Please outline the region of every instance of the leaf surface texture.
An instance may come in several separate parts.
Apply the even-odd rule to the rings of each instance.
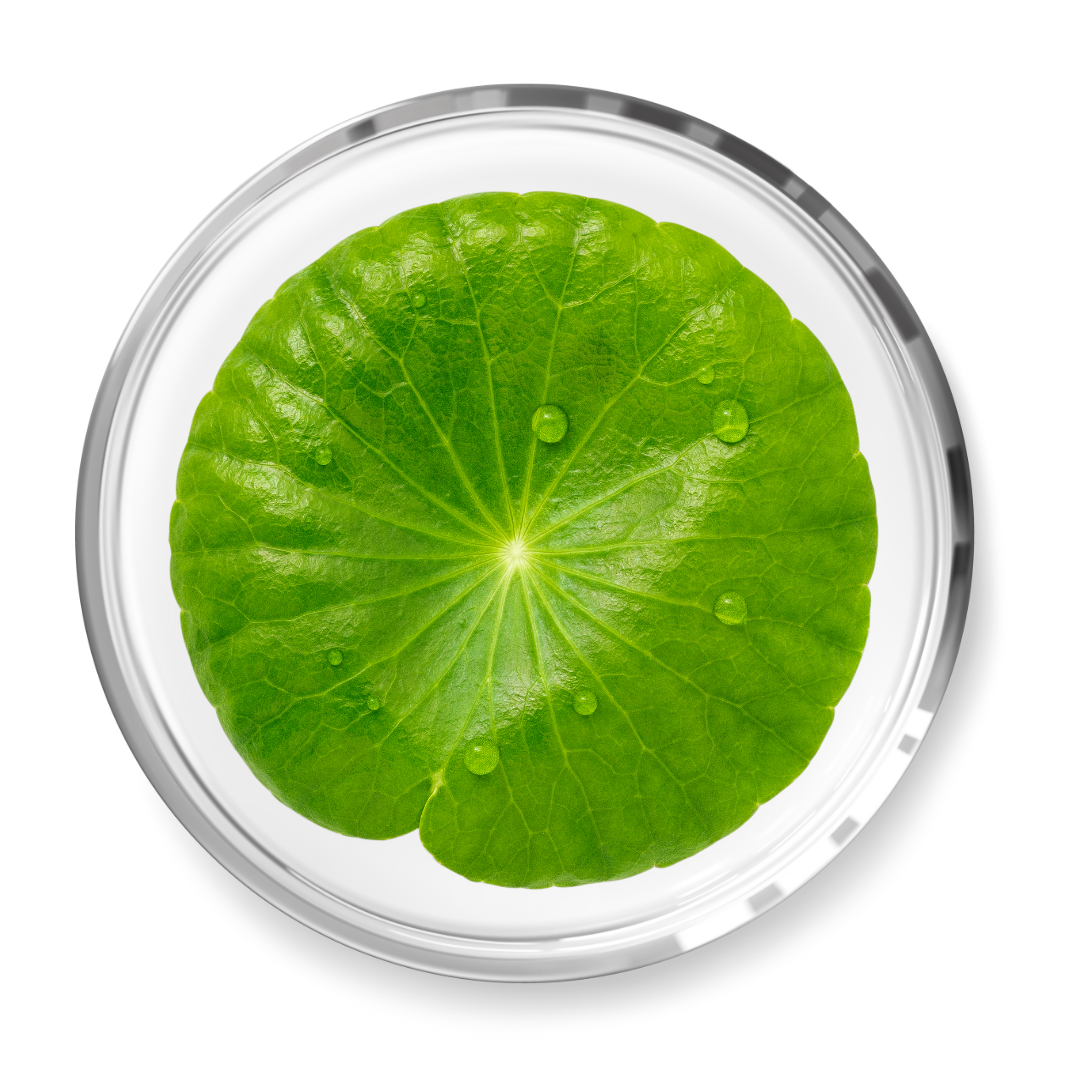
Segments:
[[[388,838],[416,830],[437,860],[466,877],[505,886],[572,885],[624,877],[681,860],[731,832],[800,774],[817,750],[858,664],[868,631],[876,532],[874,495],[849,396],[824,348],[772,290],[710,238],[609,202],[556,193],[486,193],[414,209],[350,237],[284,284],[253,319],[200,405],[180,464],[171,530],[173,584],[194,669],[228,736],[258,778],[283,802],[324,827],[355,837]],[[713,413],[736,402],[750,426],[736,443],[717,437]]]

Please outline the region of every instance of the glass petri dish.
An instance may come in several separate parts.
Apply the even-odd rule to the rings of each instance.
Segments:
[[[317,931],[375,956],[433,972],[491,980],[540,981],[593,976],[649,964],[694,948],[739,927],[792,893],[833,859],[881,805],[910,762],[940,702],[959,646],[970,588],[973,518],[964,441],[953,401],[933,348],[908,300],[874,252],[825,199],[769,156],[710,124],[660,106],[607,92],[557,86],[507,86],[465,89],[418,98],[352,120],[287,153],[232,194],[186,240],[150,288],[123,334],[102,384],[88,430],[79,487],[77,542],[80,588],[89,639],[106,694],[131,749],[163,799],[199,842],[232,873],[271,903]],[[357,840],[328,832],[283,806],[259,783],[232,748],[196,681],[183,643],[169,576],[168,524],[178,463],[194,410],[252,315],[280,283],[344,237],[407,208],[483,190],[560,190],[609,199],[710,235],[768,282],[825,344],[850,391],[878,499],[880,542],[873,580],[871,629],[861,664],[820,750],[804,773],[734,833],[684,862],[619,881],[568,888],[513,890],[469,881],[438,865],[413,833],[390,841]]]

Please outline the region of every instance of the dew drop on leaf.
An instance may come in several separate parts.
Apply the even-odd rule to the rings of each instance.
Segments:
[[[337,649],[331,649],[327,655],[327,659],[330,665],[335,666],[340,666],[343,660],[343,655],[341,651]]]
[[[574,710],[581,715],[586,716],[591,715],[597,709],[597,700],[595,696],[591,691],[586,690],[581,690],[574,694]]]
[[[465,759],[466,767],[473,773],[477,775],[485,775],[493,771],[499,762],[499,751],[491,742],[477,742],[469,745],[465,752]]]
[[[699,370],[696,376],[698,382],[705,385],[711,384],[714,380],[715,376],[714,368],[710,365],[707,365]]]
[[[749,419],[746,410],[738,401],[730,400],[720,402],[714,411],[713,418],[713,429],[720,440],[726,443],[736,443],[740,441],[746,436],[749,425]]]
[[[374,696],[368,696],[365,700],[365,705],[369,711],[377,711],[381,706],[380,700]]]
[[[540,440],[549,443],[556,443],[564,437],[568,428],[568,418],[563,409],[556,405],[547,404],[539,407],[534,413],[532,420],[532,428]]]
[[[747,606],[745,600],[738,592],[726,592],[719,596],[714,605],[714,614],[721,622],[730,625],[738,625],[745,621],[747,614]]]
[[[332,457],[332,452],[327,448],[323,447],[316,452],[315,459],[320,466],[325,466],[331,463]]]
[[[416,292],[412,298],[412,304],[414,308],[418,309],[424,306],[426,302],[426,296],[421,292]]]

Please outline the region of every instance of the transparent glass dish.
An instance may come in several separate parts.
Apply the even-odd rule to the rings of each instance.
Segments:
[[[691,116],[606,92],[547,86],[503,86],[461,90],[412,100],[349,122],[288,153],[235,192],[188,238],[151,287],[116,348],[89,425],[80,482],[77,533],[80,585],[89,639],[113,711],[142,768],[182,823],[230,871],[281,910],[338,941],[386,959],[435,972],[496,980],[551,980],[591,976],[648,964],[696,947],[740,926],[797,889],[829,862],[880,806],[911,760],[945,689],[962,633],[970,580],[972,521],[966,454],[954,404],[932,346],[904,295],[869,246],[819,194],[759,150]],[[681,863],[624,880],[569,888],[513,890],[467,881],[439,865],[412,834],[384,842],[347,838],[322,829],[274,800],[232,748],[195,680],[170,586],[168,525],[176,472],[194,409],[251,317],[281,282],[346,236],[410,207],[484,190],[559,190],[609,199],[712,236],[771,285],[826,346],[849,389],[878,498],[880,545],[873,579],[871,628],[863,660],[818,754],[803,774],[737,831]]]

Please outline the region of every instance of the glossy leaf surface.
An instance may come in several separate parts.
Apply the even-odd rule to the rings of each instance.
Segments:
[[[350,237],[287,282],[255,316],[198,409],[180,467],[171,529],[173,583],[194,668],[230,739],[259,779],[283,802],[329,830],[380,839],[416,830],[437,860],[466,877],[506,886],[570,885],[622,877],[686,858],[733,830],[799,775],[818,748],[859,661],[869,627],[869,581],[876,550],[876,504],[849,397],[825,349],[770,289],[710,238],[614,204],[555,193],[487,193],[416,209]]]

